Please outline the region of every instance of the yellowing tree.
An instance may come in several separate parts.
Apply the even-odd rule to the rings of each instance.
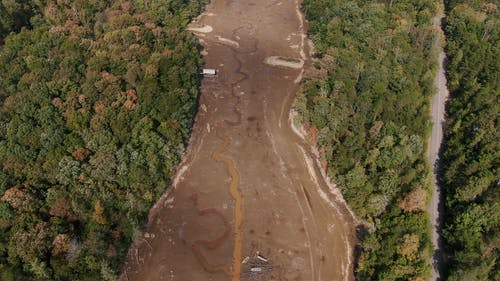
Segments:
[[[103,215],[104,209],[100,201],[98,199],[94,205],[94,212],[92,213],[92,217],[97,223],[102,224],[107,224],[107,220],[105,219]]]

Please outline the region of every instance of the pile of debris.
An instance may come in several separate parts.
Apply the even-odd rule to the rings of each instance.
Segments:
[[[242,273],[242,280],[247,281],[263,281],[270,277],[273,269],[272,265],[267,258],[258,253],[253,257],[248,257],[243,261],[244,267]]]

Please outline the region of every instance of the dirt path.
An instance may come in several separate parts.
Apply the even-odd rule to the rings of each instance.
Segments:
[[[440,171],[440,151],[443,138],[443,127],[445,120],[445,105],[449,92],[447,86],[447,82],[445,74],[445,65],[446,56],[441,46],[438,61],[439,59],[439,68],[435,78],[435,86],[437,90],[436,94],[432,97],[432,107],[431,112],[433,124],[432,130],[429,142],[428,153],[428,157],[429,161],[433,167],[433,195],[430,202],[428,212],[429,212],[432,225],[432,239],[434,250],[433,260],[431,261],[432,271],[431,280],[441,280],[442,262],[442,255],[440,231],[441,231],[441,217],[443,206],[441,191],[438,180]],[[442,14],[434,19],[435,27],[438,28],[443,39],[444,35],[441,29],[441,22],[444,16],[443,12]]]
[[[273,56],[307,61],[304,50],[304,23],[298,8],[298,2],[258,0],[215,0],[193,26],[202,27],[197,34],[204,47],[203,53],[206,67],[218,69],[218,77],[203,79],[200,104],[187,156],[175,176],[173,186],[152,210],[146,233],[137,238],[128,255],[121,280],[227,280],[262,281],[266,280],[301,281],[353,280],[354,222],[342,199],[332,193],[321,174],[311,148],[290,129],[288,117],[303,69],[268,65],[265,59]],[[228,224],[231,233],[226,236]]]

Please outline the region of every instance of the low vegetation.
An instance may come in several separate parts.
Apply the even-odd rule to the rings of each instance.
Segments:
[[[299,113],[299,120],[308,132],[310,140],[318,146],[323,162],[323,167],[341,190],[348,203],[365,224],[359,230],[360,245],[356,268],[357,280],[426,280],[430,275],[429,263],[432,252],[429,217],[426,211],[430,184],[430,171],[425,155],[430,128],[429,100],[435,91],[433,83],[437,67],[437,48],[439,41],[433,19],[437,11],[438,1],[430,0],[408,1],[388,1],[304,0],[302,7],[309,22],[309,35],[315,43],[316,58],[313,69],[303,84],[294,106]]]
[[[192,123],[196,104],[200,61],[196,39],[184,29],[190,19],[201,11],[204,1],[138,1],[92,1],[76,0],[48,1],[0,1],[0,174],[0,280],[115,280],[120,265],[133,238],[140,233],[150,207],[163,192],[183,151]]]
[[[499,248],[500,242],[500,191],[499,187],[500,163],[500,132],[497,127],[500,122],[500,105],[499,101],[500,83],[498,77],[500,70],[500,26],[499,1],[467,0],[469,1],[451,0],[446,2],[448,13],[446,24],[447,48],[448,59],[447,70],[448,81],[451,95],[447,108],[447,115],[442,182],[445,196],[445,215],[443,233],[448,263],[447,280],[500,280]]]

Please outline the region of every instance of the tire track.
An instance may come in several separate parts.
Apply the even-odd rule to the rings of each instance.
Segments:
[[[312,228],[318,229],[315,218],[312,211],[312,206],[305,193],[305,189],[303,185],[293,176],[291,177],[287,177],[286,180],[289,184],[290,187],[295,186],[294,188],[285,189],[292,195],[296,202],[302,216],[302,223],[307,240],[309,244],[308,250],[309,262],[311,266],[311,280],[316,280],[315,277],[316,272],[314,258],[313,250],[312,248],[314,244],[311,235],[311,227],[308,226],[312,223]],[[274,138],[269,131],[266,130],[266,134],[270,141],[273,149],[273,152],[279,161],[282,175],[291,174],[290,169],[286,165],[282,158],[278,152]],[[267,106],[264,102],[264,115],[266,120],[267,112]],[[298,195],[302,193],[304,196],[304,200]],[[320,272],[321,264],[318,267],[318,272]],[[307,214],[305,210],[303,210],[307,208],[309,214]],[[298,188],[299,185],[302,188]]]
[[[195,256],[204,269],[205,271],[213,273],[219,271],[221,271],[228,276],[231,276],[232,273],[228,267],[224,265],[211,265],[203,254],[201,250],[203,246],[210,249],[214,249],[218,248],[221,243],[230,235],[231,231],[231,227],[228,221],[222,213],[216,209],[212,208],[198,209],[198,194],[196,193],[190,197],[198,211],[198,214],[201,216],[212,214],[218,216],[222,220],[224,224],[225,230],[222,235],[212,240],[197,240],[193,242],[192,246],[192,250]]]

